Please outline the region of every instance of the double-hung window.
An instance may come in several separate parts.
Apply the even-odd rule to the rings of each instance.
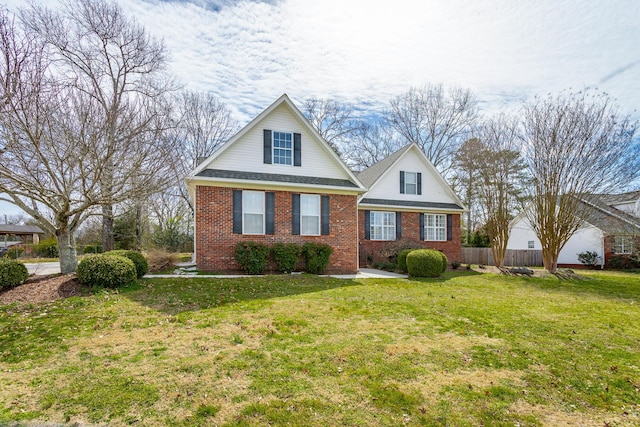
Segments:
[[[417,194],[417,173],[413,172],[405,172],[404,174],[405,180],[404,185],[405,183],[405,194]]]
[[[631,235],[614,235],[613,238],[613,252],[616,254],[633,254],[635,247],[635,241],[636,237]]]
[[[426,241],[443,241],[447,240],[447,226],[446,215],[442,214],[424,214],[424,236]]]
[[[280,132],[273,132],[273,164],[292,165],[293,163],[293,150],[292,133]]]
[[[396,227],[395,222],[396,216],[395,212],[390,212],[370,211],[370,240],[396,240]]]
[[[300,233],[302,235],[320,235],[320,217],[321,213],[320,202],[320,195],[300,194],[300,222],[301,226]]]
[[[258,191],[246,191],[242,191],[242,213],[243,219],[242,223],[243,229],[243,234],[265,234],[265,193]]]

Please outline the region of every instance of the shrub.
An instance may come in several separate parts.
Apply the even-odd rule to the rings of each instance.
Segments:
[[[148,262],[149,272],[159,272],[164,271],[174,266],[178,259],[177,254],[158,249],[147,251],[146,258]]]
[[[372,266],[376,269],[393,272],[397,269],[397,264],[389,261],[384,261],[380,262],[374,262]]]
[[[85,245],[83,249],[83,254],[97,254],[102,253],[102,246],[100,245]]]
[[[446,260],[446,256],[439,251],[427,249],[418,249],[410,252],[407,256],[407,268],[410,276],[417,277],[439,277],[446,269],[446,263],[443,267],[443,255]]]
[[[407,271],[407,262],[406,264],[407,255],[412,251],[416,249],[404,249],[399,252],[397,258],[397,262],[398,268],[401,272],[406,273]]]
[[[129,259],[134,263],[136,270],[137,278],[143,277],[149,270],[149,266],[147,261],[143,255],[140,252],[131,250],[113,250],[105,253],[105,255],[115,255],[122,256]]]
[[[307,243],[303,245],[302,252],[305,258],[306,264],[306,271],[312,274],[323,274],[329,263],[330,257],[333,251],[331,246],[324,244]]]
[[[10,259],[0,259],[0,290],[18,285],[24,282],[29,276],[27,269],[24,264],[16,260]]]
[[[14,260],[18,259],[24,252],[24,248],[17,246],[13,246],[15,247],[8,248],[6,253],[3,257]]]
[[[439,250],[441,257],[442,265],[442,269],[441,274],[445,272],[446,272],[448,265],[448,259],[444,253],[440,251]]]
[[[40,257],[51,258],[55,258],[59,256],[57,239],[53,238],[48,238],[50,239],[45,239],[34,245],[33,249],[36,255]]]
[[[117,255],[111,255],[98,254],[94,255],[87,255],[79,264],[77,270],[77,278],[80,283],[88,286],[102,288],[116,288],[132,284],[136,282],[136,268],[134,264],[130,259]]]
[[[269,248],[264,244],[253,242],[241,242],[236,245],[236,259],[242,270],[249,274],[263,274],[265,269],[267,258],[269,254]]]
[[[578,258],[580,262],[587,266],[595,267],[598,263],[599,257],[596,251],[586,251],[578,254]]]
[[[302,249],[299,245],[291,243],[286,244],[284,243],[276,243],[270,248],[274,258],[277,270],[283,273],[289,273],[293,271],[298,264]]]
[[[610,257],[607,267],[614,269],[631,269],[640,268],[640,261],[631,255],[614,255]]]
[[[451,265],[454,270],[458,269],[460,267],[461,263],[457,261],[452,261]]]

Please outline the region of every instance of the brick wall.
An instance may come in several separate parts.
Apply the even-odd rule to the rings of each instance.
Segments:
[[[334,249],[326,273],[331,274],[340,274],[355,273],[357,269],[357,199],[355,195],[330,195],[330,234],[325,236],[306,236],[292,235],[292,220],[291,216],[292,192],[275,191],[275,235],[245,235],[233,233],[233,190],[242,189],[207,186],[196,186],[196,211],[195,216],[196,238],[196,257],[197,269],[225,273],[236,273],[240,270],[235,258],[235,247],[238,242],[253,241],[271,245],[278,242],[303,244],[309,242],[328,244]],[[267,269],[273,269],[273,265],[269,264]]]
[[[389,260],[388,257],[396,253],[400,249],[411,247],[418,247],[428,249],[442,250],[450,261],[461,261],[461,231],[460,214],[452,214],[453,225],[452,223],[453,235],[452,240],[442,241],[420,241],[420,212],[402,212],[402,238],[395,241],[379,241],[365,240],[365,232],[364,228],[365,220],[365,210],[359,210],[359,228],[358,233],[360,245],[360,266],[364,267],[371,259],[375,262],[384,262]]]

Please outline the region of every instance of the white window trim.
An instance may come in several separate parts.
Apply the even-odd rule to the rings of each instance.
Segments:
[[[294,135],[292,132],[272,131],[272,164],[283,166],[294,166],[294,147],[295,143],[294,140]],[[276,138],[276,134],[287,134],[291,136],[291,149],[281,148],[276,148],[275,144]],[[281,150],[286,150],[291,152],[291,157],[290,155],[291,163],[276,163],[276,149]]]
[[[413,195],[417,195],[418,193],[418,178],[417,180],[418,173],[416,172],[411,172],[405,171],[404,174],[405,178],[404,179],[404,190],[405,194]],[[413,191],[415,192],[409,192],[408,189],[408,185],[413,185],[415,190]],[[409,175],[413,176],[414,180],[414,182],[409,183],[408,177]]]
[[[447,241],[447,218],[446,214],[442,214],[424,213],[424,241]],[[444,225],[439,227],[435,225],[438,217],[443,219]],[[442,239],[437,238],[437,230],[444,230],[444,235]],[[428,238],[428,230],[432,228],[434,238],[432,239]],[[428,225],[429,221],[428,220],[429,217],[433,217],[433,226]]]
[[[321,221],[321,202],[320,195],[308,194],[300,194],[300,235],[309,236],[321,236],[321,230],[322,226]],[[312,198],[312,197],[317,199],[317,203],[318,209],[317,215],[303,215],[303,207],[304,205],[303,198]],[[303,233],[303,217],[317,217],[318,231],[317,233]]]
[[[535,241],[528,241],[528,249],[534,249],[535,247]]]
[[[266,225],[265,226],[266,218],[266,197],[265,192],[259,191],[243,190],[242,193],[242,234],[251,235],[265,235]],[[245,214],[262,214],[262,231],[258,233],[251,233],[245,231]],[[245,194],[251,194],[249,193],[261,194],[262,198],[262,212],[251,212],[246,209],[245,204]]]
[[[396,241],[396,216],[395,212],[383,211],[370,211],[370,229],[369,234],[370,240],[377,241]],[[378,216],[376,215],[381,215],[383,219],[382,224],[378,225],[374,224],[374,216]],[[392,219],[392,225],[384,225],[384,215],[389,215]],[[381,229],[380,236],[383,238],[373,238],[377,234],[372,231],[374,227]],[[385,228],[391,230],[389,238],[384,238],[385,234],[384,232]]]
[[[633,254],[633,250],[635,249],[634,239],[638,239],[636,236],[628,235],[613,235],[612,247],[614,254],[619,255],[626,255]],[[620,239],[620,244],[616,244],[616,239]],[[619,247],[620,251],[617,250]]]

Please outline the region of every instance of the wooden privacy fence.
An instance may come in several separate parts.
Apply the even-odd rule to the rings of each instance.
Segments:
[[[543,264],[541,250],[534,250],[506,250],[504,266],[542,266]],[[462,247],[462,258],[461,262],[467,264],[474,264],[495,265],[491,251],[491,248]]]

